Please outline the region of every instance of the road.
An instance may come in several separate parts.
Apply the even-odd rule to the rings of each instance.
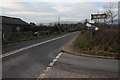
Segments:
[[[13,50],[20,49],[20,48],[28,46],[41,42],[52,39],[58,37],[62,36],[63,35],[65,34],[59,34],[61,35],[52,36],[44,38],[32,40],[28,41],[24,41],[11,44],[5,45],[3,45],[3,49],[2,52],[3,54],[9,52]]]
[[[36,42],[40,42],[39,43],[43,42],[48,41],[48,42],[32,47],[19,52],[17,52],[14,54],[4,57],[3,56],[2,63],[2,71],[3,69],[2,74],[3,78],[37,78],[44,70],[55,57],[60,51],[61,46],[65,44],[66,42],[72,38],[77,34],[79,33],[77,32],[78,33],[73,33],[63,37],[57,39],[49,42],[48,40],[53,39],[57,38],[56,37],[52,37],[38,40],[33,41],[29,41],[25,43],[24,42],[19,44],[18,42],[16,46],[15,44],[11,46],[5,46],[5,49],[3,45],[3,54],[7,54],[5,53],[4,52],[9,52],[11,50],[19,48],[24,46],[27,47],[25,46],[30,46],[30,44],[33,45],[31,44],[36,44]],[[59,37],[58,35],[57,37]]]
[[[94,58],[90,57],[77,56],[65,53],[62,53],[62,54],[55,64],[46,72],[45,71],[45,75],[44,78],[118,78],[118,62],[117,60],[107,59]],[[108,79],[110,80],[112,79]],[[117,79],[113,79],[115,80]]]
[[[118,75],[118,61],[116,60],[103,59],[84,57],[80,56],[76,56],[64,53],[60,53],[60,49],[62,45],[63,45],[71,39],[77,34],[80,32],[75,32],[77,33],[70,33],[69,35],[63,36],[64,35],[57,36],[41,39],[24,42],[23,43],[21,42],[19,43],[6,46],[2,46],[6,48],[3,49],[4,54],[9,53],[9,52],[15,50],[13,49],[18,49],[18,51],[13,54],[7,56],[3,56],[2,59],[3,64],[2,65],[3,75],[2,73],[3,78],[35,78],[37,79],[42,77],[47,78],[63,78],[61,77],[68,78],[106,78],[111,77],[116,78]],[[28,48],[24,48],[20,51],[19,51],[22,47],[26,47]],[[26,46],[31,46],[29,45],[34,45],[33,47],[28,47]],[[48,71],[45,69],[50,68]],[[40,43],[37,46],[36,44]],[[55,61],[55,63],[52,62]],[[44,76],[41,75],[44,74]],[[64,37],[59,37],[62,36]],[[57,61],[56,59],[57,57]],[[41,43],[43,44],[40,44]],[[44,72],[45,71],[47,72]]]

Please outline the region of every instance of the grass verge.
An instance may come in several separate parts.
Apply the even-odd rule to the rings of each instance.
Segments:
[[[68,34],[66,33],[55,33],[50,35],[36,36],[37,37],[33,36],[23,35],[24,34],[20,35],[15,36],[17,35],[14,36],[13,34],[11,37],[8,38],[10,39],[2,40],[2,44],[4,45],[18,42],[31,40],[44,38],[52,36],[56,36],[62,34]]]
[[[76,40],[73,46],[73,50],[79,54],[84,54],[89,55],[98,56],[111,57],[115,57],[117,60],[119,57],[119,53],[106,51],[98,49],[99,48],[95,48],[96,46],[91,46],[92,44],[91,43],[85,34],[79,34],[79,35]],[[108,47],[109,49],[109,46]],[[93,47],[94,47],[94,48],[93,48]]]

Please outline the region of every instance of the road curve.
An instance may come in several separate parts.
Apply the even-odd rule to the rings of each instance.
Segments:
[[[18,52],[16,53],[18,54],[13,54],[6,57],[3,57],[2,60],[2,77],[5,78],[37,78],[49,64],[55,57],[59,52],[62,45],[64,44],[71,39],[77,34],[80,32],[75,32],[77,33],[69,33],[70,35],[65,36],[58,39],[55,39],[57,37],[54,37],[54,38],[55,40],[47,42],[43,44],[38,45],[24,50],[22,50]],[[3,50],[4,52],[11,51],[8,48],[10,47],[6,47],[4,51],[4,47]],[[29,40],[25,46],[27,46],[27,44],[31,44],[31,40],[29,43]],[[48,40],[53,39],[53,38],[49,38],[45,39]],[[38,41],[44,41],[44,39],[40,40]],[[15,46],[19,46],[19,44],[17,45],[13,45]],[[11,50],[13,50],[12,48]]]

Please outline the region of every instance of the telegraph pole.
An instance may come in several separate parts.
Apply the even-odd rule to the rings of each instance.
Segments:
[[[60,17],[58,17],[58,24],[60,24]]]
[[[60,30],[60,26],[59,28],[60,22],[60,17],[58,17],[58,25],[57,23],[58,33]]]

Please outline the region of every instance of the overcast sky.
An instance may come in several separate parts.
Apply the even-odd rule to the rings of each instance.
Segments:
[[[40,23],[44,23],[55,22],[57,21],[58,17],[60,17],[62,21],[80,21],[86,19],[90,19],[90,14],[98,12],[98,11],[101,12],[103,11],[103,6],[107,4],[111,1],[118,2],[118,0],[68,0],[70,1],[66,0],[43,0],[45,1],[41,0],[25,0],[27,1],[21,0],[16,1],[14,0],[0,0],[0,15],[13,17],[17,17],[22,19],[23,20],[27,21],[28,23],[33,22],[37,23],[36,24]],[[117,6],[115,9],[117,10]]]

